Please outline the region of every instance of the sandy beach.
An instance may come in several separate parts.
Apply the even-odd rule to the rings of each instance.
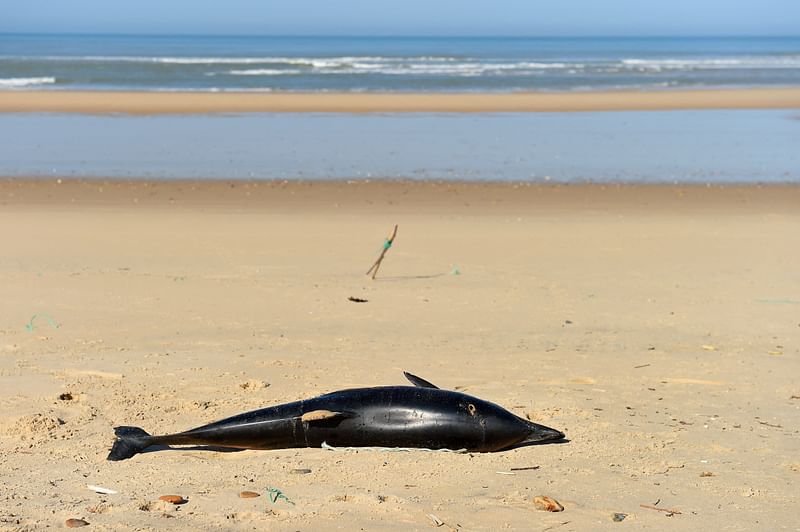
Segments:
[[[795,530],[800,502],[800,384],[800,250],[800,186],[588,186],[383,182],[147,182],[0,180],[0,469],[0,529],[23,531],[62,527],[68,518],[84,518],[93,530],[432,530],[554,530],[625,529]],[[137,425],[155,433],[179,431],[244,411],[349,387],[402,384],[405,369],[446,388],[462,390],[567,433],[569,442],[489,454],[306,450],[220,452],[181,450],[151,452],[117,464],[106,460],[115,425]],[[364,275],[394,223],[400,230],[375,282]],[[566,507],[563,513],[537,512],[531,500],[537,495],[550,495]],[[57,93],[2,93],[3,110],[14,100],[77,97]],[[158,499],[173,493],[189,500],[177,507]],[[98,113],[124,97],[99,97]],[[288,498],[270,502],[267,489],[276,487]],[[196,96],[203,101],[236,102],[222,95]],[[96,494],[87,484],[113,489],[117,494]],[[238,498],[243,489],[262,493],[259,498]],[[163,102],[179,96],[143,95]]]
[[[396,112],[553,112],[644,110],[800,108],[800,87],[765,88],[698,90],[548,93],[428,93],[424,94],[404,93],[220,93],[196,92],[0,91],[0,112],[13,113],[24,112],[162,114],[271,112],[335,112],[358,113]]]

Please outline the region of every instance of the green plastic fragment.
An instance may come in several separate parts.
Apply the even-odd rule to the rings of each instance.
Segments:
[[[295,505],[295,503],[289,499],[279,488],[268,487],[266,491],[270,500],[274,505],[278,500],[282,499],[291,505]]]
[[[29,331],[33,331],[35,328],[35,321],[39,318],[45,319],[49,323],[52,328],[57,329],[60,327],[60,324],[55,321],[49,314],[43,313],[35,313],[24,327]]]

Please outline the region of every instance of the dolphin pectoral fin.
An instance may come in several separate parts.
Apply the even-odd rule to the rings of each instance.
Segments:
[[[404,375],[414,386],[419,387],[428,388],[439,389],[437,386],[424,379],[410,373],[403,371]]]
[[[308,423],[319,422],[329,422],[336,419],[342,419],[352,417],[352,414],[344,412],[335,412],[327,410],[314,410],[303,414],[300,418],[302,422]]]

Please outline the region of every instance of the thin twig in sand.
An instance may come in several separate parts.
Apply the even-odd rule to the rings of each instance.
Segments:
[[[379,256],[375,262],[366,273],[366,275],[372,274],[372,279],[375,279],[376,276],[381,263],[384,258],[386,253],[392,245],[395,238],[397,234],[398,227],[396,224],[391,235],[384,243],[383,248]]]
[[[640,507],[647,509],[650,509],[666,513],[670,516],[676,514],[680,515],[682,512],[678,511],[680,510],[672,509],[660,508],[653,505],[647,504],[640,504]]]

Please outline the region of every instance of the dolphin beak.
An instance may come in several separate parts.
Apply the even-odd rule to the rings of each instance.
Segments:
[[[531,432],[523,441],[525,443],[541,443],[561,440],[565,438],[565,434],[558,430],[534,423],[528,422]]]

